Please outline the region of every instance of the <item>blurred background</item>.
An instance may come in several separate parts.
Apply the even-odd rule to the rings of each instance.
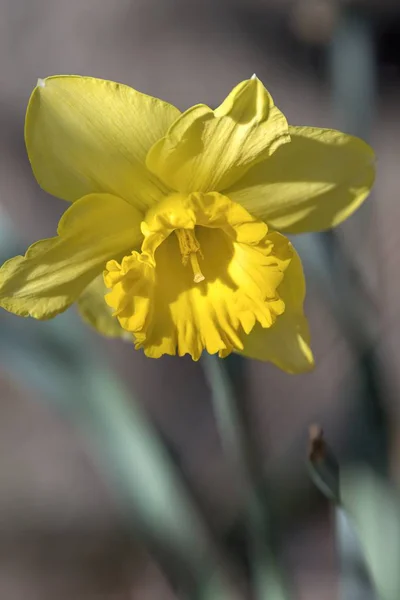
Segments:
[[[396,0],[343,1],[335,0],[71,0],[0,0],[0,252],[2,260],[21,252],[36,239],[52,236],[66,203],[42,193],[31,173],[24,145],[23,130],[26,104],[38,77],[71,72],[118,81],[173,103],[182,110],[201,101],[215,107],[238,82],[257,73],[291,124],[338,128],[368,139],[378,156],[377,182],[369,202],[337,232],[292,239],[302,257],[308,278],[307,311],[317,365],[314,373],[292,377],[267,364],[232,359],[225,362],[258,450],[270,501],[269,516],[274,532],[274,550],[290,583],[292,597],[304,600],[369,600],[376,597],[364,572],[357,543],[349,539],[348,524],[314,484],[307,470],[308,429],[312,423],[320,423],[342,469],[352,468],[349,496],[361,498],[370,523],[383,518],[384,530],[393,528],[398,514],[382,511],[394,493],[390,487],[376,502],[358,479],[361,473],[397,484],[400,473],[400,442],[398,392],[400,383],[399,252],[400,60],[400,7]],[[241,479],[223,452],[212,409],[209,376],[201,363],[167,357],[154,362],[124,343],[101,339],[83,325],[73,309],[53,322],[37,323],[0,313],[0,598],[7,600],[159,600],[174,599],[174,583],[129,520],[94,444],[79,425],[79,397],[97,396],[87,382],[98,376],[107,382],[109,405],[121,394],[140,407],[162,440],[211,538],[222,540],[224,559],[246,589],[246,561],[241,559],[241,539],[234,534],[242,503]],[[400,598],[400,588],[390,574],[386,599]],[[395,541],[391,543],[381,549],[400,561]],[[372,544],[376,549],[382,541],[378,530]],[[167,514],[169,500],[160,493]]]

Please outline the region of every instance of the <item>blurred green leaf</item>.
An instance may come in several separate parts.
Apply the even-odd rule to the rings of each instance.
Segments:
[[[370,574],[377,591],[380,600],[399,600],[400,596],[400,501],[398,493],[389,485],[367,468],[353,468],[342,469],[341,478],[342,505],[350,517],[358,536]]]

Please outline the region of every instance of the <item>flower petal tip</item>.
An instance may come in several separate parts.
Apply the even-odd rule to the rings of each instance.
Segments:
[[[253,80],[255,80],[259,78],[257,76],[255,72],[251,77],[250,79]]]
[[[40,87],[44,88],[46,84],[45,79],[39,78],[38,78],[37,83],[37,87]]]

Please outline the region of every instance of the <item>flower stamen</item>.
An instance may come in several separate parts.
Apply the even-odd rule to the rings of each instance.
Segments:
[[[190,256],[190,260],[194,275],[194,281],[195,283],[199,283],[204,280],[205,280],[205,278],[200,268],[197,256],[197,253],[191,253]]]
[[[188,229],[178,229],[174,231],[177,236],[180,250],[182,257],[182,263],[186,266],[189,260],[189,258],[193,271],[194,277],[193,281],[198,284],[205,279],[200,267],[198,259],[198,255],[203,258],[199,243],[195,235],[194,230]]]

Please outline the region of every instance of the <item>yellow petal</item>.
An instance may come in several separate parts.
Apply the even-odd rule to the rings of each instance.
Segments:
[[[289,141],[288,128],[286,119],[274,104],[272,98],[259,80],[255,78],[243,82],[236,86],[223,103],[214,111],[204,105],[197,105],[188,110],[172,125],[164,138],[155,144],[148,154],[147,165],[167,185],[179,192],[218,191],[237,181],[251,165],[269,156],[281,145]]]
[[[106,299],[113,308],[123,328],[134,334],[137,349],[142,347],[147,355],[156,358],[164,354],[190,354],[195,361],[205,348],[209,353],[229,354],[233,349],[243,347],[241,331],[250,332],[257,321],[269,328],[284,309],[284,305],[276,291],[284,276],[284,272],[291,260],[292,248],[287,239],[276,233],[269,234],[267,226],[250,216],[243,208],[217,193],[204,194],[192,194],[187,197],[176,195],[165,200],[147,216],[142,230],[145,236],[141,254],[135,252],[125,257],[121,263],[110,261],[105,272],[105,283],[111,290]],[[189,261],[184,249],[196,255],[196,261]],[[202,277],[196,277],[200,267]],[[186,234],[179,240],[182,230]]]
[[[0,306],[20,316],[30,316],[40,319],[50,318],[63,311],[74,301],[91,281],[102,271],[108,259],[120,257],[121,254],[140,243],[141,235],[140,228],[141,214],[126,201],[108,194],[91,194],[75,202],[64,214],[59,222],[58,236],[40,241],[31,246],[24,257],[18,256],[7,261],[0,269]]]
[[[254,167],[234,186],[225,193],[235,201],[241,204],[254,215],[265,220],[274,228],[289,233],[299,233],[325,230],[339,224],[353,213],[368,196],[374,181],[375,171],[373,162],[374,154],[370,146],[360,139],[337,131],[305,127],[289,127],[291,142],[281,147],[273,156]]]
[[[117,318],[113,316],[113,310],[109,307],[105,301],[105,295],[108,291],[104,284],[103,276],[99,274],[83,291],[77,301],[78,310],[83,320],[101,334],[107,337],[115,338],[132,339],[132,336],[121,327]]]
[[[278,317],[272,327],[264,329],[258,323],[247,337],[243,337],[244,347],[241,353],[248,357],[264,361],[270,361],[285,371],[292,374],[306,372],[313,368],[314,361],[310,345],[310,338],[308,324],[303,312],[303,305],[305,294],[305,282],[301,262],[299,256],[294,252],[291,262],[285,273],[284,279],[278,288],[278,292],[285,304],[285,312]]]
[[[124,198],[139,208],[145,208],[158,200],[166,188],[145,168],[145,157],[150,147],[165,134],[168,128],[181,113],[176,108],[160,100],[140,93],[125,85],[88,77],[70,76],[53,76],[40,81],[31,96],[26,114],[25,137],[29,158],[37,181],[47,192],[72,202],[92,192],[107,192]]]

